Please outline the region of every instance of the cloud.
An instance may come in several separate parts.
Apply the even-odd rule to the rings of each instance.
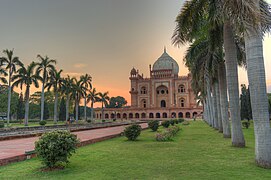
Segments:
[[[66,76],[65,77],[69,75],[70,77],[74,77],[78,78],[82,75],[84,74],[80,73],[72,72],[67,72],[62,74],[64,75],[62,76]]]
[[[81,63],[77,63],[73,65],[75,68],[83,68],[87,66],[87,64]]]

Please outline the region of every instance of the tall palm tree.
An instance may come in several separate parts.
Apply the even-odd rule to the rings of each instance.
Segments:
[[[92,77],[88,74],[84,74],[86,75],[82,75],[80,78],[82,84],[85,88],[85,92],[83,93],[84,103],[84,119],[87,120],[87,112],[86,114],[87,110],[86,112],[87,102],[87,91],[91,90],[92,88],[92,83],[91,85],[92,79]]]
[[[43,79],[40,76],[34,73],[35,68],[37,64],[33,62],[27,67],[26,69],[24,65],[18,69],[18,74],[17,74],[12,77],[12,81],[14,81],[14,82],[12,86],[13,87],[17,86],[16,87],[20,86],[21,90],[22,89],[24,85],[26,89],[25,92],[25,118],[24,125],[26,126],[28,125],[29,107],[30,85],[31,86],[33,83],[36,88],[40,87],[39,86],[38,81]]]
[[[99,101],[99,92],[96,91],[96,88],[92,88],[94,89],[90,90],[88,95],[87,96],[87,102],[88,104],[91,100],[91,122],[93,119],[93,111],[94,103]]]
[[[38,66],[36,72],[36,73],[42,77],[42,83],[41,100],[41,120],[43,120],[44,114],[44,100],[45,102],[44,95],[44,91],[47,81],[48,83],[49,74],[50,72],[55,70],[55,66],[54,65],[56,64],[56,60],[51,59],[47,56],[43,57],[41,55],[37,55],[37,58],[41,61],[36,65]]]
[[[23,65],[21,61],[20,61],[18,57],[14,57],[13,50],[7,50],[7,49],[2,52],[7,56],[5,57],[1,57],[0,60],[0,64],[5,65],[5,69],[7,70],[8,74],[8,102],[7,119],[7,123],[9,126],[10,116],[10,107],[11,103],[12,83],[12,78],[14,73],[16,73],[16,66],[21,66]]]
[[[102,104],[102,119],[104,119],[104,108],[108,103],[110,99],[108,95],[109,93],[110,92],[100,93],[102,92],[98,93],[99,95],[99,102],[103,103]]]
[[[61,88],[62,94],[64,94],[66,97],[66,120],[70,119],[69,118],[69,108],[70,98],[72,91],[73,81],[74,81],[72,77],[71,79],[69,75],[67,78],[63,79],[63,83]]]
[[[58,100],[59,92],[61,91],[62,83],[63,85],[63,80],[61,76],[61,74],[63,70],[62,69],[58,71],[56,70],[50,71],[49,75],[49,80],[45,87],[46,89],[47,87],[49,92],[51,88],[53,88],[54,96],[55,96],[54,99],[55,100],[54,105],[54,123],[57,123],[58,111],[57,113],[58,105]]]
[[[83,84],[81,80],[83,79],[78,80],[75,78],[73,78],[72,91],[71,97],[74,99],[75,103],[75,109],[76,113],[75,118],[76,122],[78,122],[79,106],[81,98],[85,96],[86,88],[84,84]]]

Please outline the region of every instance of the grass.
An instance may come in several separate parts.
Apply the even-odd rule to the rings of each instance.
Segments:
[[[144,131],[137,141],[133,142],[127,141],[125,137],[121,137],[86,146],[78,149],[76,154],[71,157],[70,162],[64,170],[49,172],[40,172],[42,166],[40,161],[36,158],[22,162],[11,164],[0,168],[0,179],[97,179],[196,179],[271,179],[271,170],[263,169],[256,166],[254,162],[254,137],[252,128],[247,129],[243,129],[247,144],[247,148],[232,148],[230,139],[223,139],[221,134],[211,128],[201,121],[192,122],[187,126],[183,126],[181,131],[176,136],[173,141],[167,142],[156,142],[154,138],[155,133],[148,130]]]

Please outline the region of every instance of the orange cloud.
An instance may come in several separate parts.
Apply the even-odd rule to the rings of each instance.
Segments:
[[[82,68],[87,66],[87,64],[79,63],[77,63],[73,65],[75,68]]]

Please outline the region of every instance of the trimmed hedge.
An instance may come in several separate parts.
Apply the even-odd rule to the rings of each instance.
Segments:
[[[170,124],[170,121],[166,120],[164,122],[163,120],[161,124],[164,128],[168,128]]]
[[[155,132],[155,130],[156,132],[159,127],[159,121],[157,120],[152,120],[148,122],[148,126],[151,130]]]
[[[132,124],[134,125],[131,125],[125,128],[124,133],[124,134],[128,139],[129,140],[133,141],[137,139],[137,138],[140,134],[142,129],[140,125],[136,124]]]

